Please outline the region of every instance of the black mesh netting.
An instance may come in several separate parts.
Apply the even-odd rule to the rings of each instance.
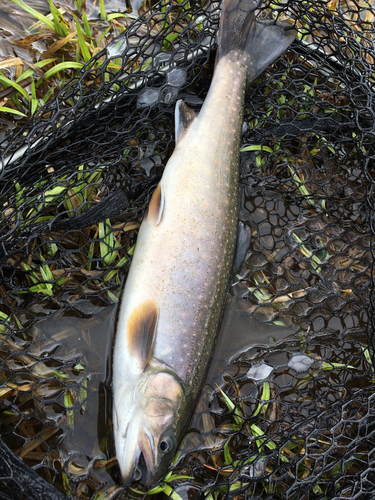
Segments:
[[[373,242],[375,126],[374,75],[374,10],[368,2],[336,0],[269,0],[258,15],[294,23],[299,35],[291,49],[263,73],[247,93],[241,162],[239,264],[230,291],[217,350],[187,437],[169,475],[149,494],[165,493],[175,500],[202,498],[213,500],[232,497],[254,499],[372,499],[375,495],[375,406],[373,357]],[[200,5],[185,0],[178,4],[159,3],[86,65],[20,132],[3,141],[1,178],[0,391],[1,446],[0,465],[0,498],[71,498],[105,500],[124,495],[140,499],[146,490],[140,484],[124,492],[114,454],[111,423],[111,355],[119,293],[123,287],[143,212],[174,148],[174,102],[180,97],[197,111],[207,92],[213,71],[215,34],[219,23],[220,4]]]

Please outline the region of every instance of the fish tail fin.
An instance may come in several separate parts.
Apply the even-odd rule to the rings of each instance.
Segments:
[[[221,22],[218,39],[218,60],[225,56],[228,56],[244,64],[247,69],[247,79],[248,83],[255,79],[261,73],[288,48],[295,38],[295,31],[288,27],[278,25],[271,21],[262,21],[255,19],[255,11],[264,0],[225,0],[225,4],[221,16]]]

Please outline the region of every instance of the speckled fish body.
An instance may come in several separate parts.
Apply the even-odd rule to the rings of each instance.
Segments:
[[[176,108],[177,146],[166,167],[159,185],[150,202],[148,213],[141,225],[136,247],[121,303],[114,350],[113,382],[114,402],[113,418],[116,452],[123,480],[128,483],[141,477],[144,484],[151,484],[165,471],[175,451],[198,396],[211,358],[227,292],[235,244],[237,224],[239,150],[246,83],[249,73],[248,65],[253,65],[252,77],[258,74],[292,42],[281,47],[278,40],[285,35],[279,27],[276,35],[272,33],[272,54],[265,56],[259,48],[259,34],[269,30],[255,26],[253,30],[257,43],[257,57],[265,61],[262,65],[251,59],[251,51],[247,46],[242,48],[242,55],[233,48],[231,34],[222,29],[218,58],[211,86],[198,118],[179,101]],[[259,0],[228,0],[223,14],[235,36],[233,42],[236,48],[242,35],[235,28],[247,22],[246,31],[252,30],[249,18]],[[242,7],[251,3],[245,14]]]
[[[118,326],[118,333],[125,332],[128,319],[132,312],[140,303],[152,299],[158,305],[158,317],[154,349],[154,357],[171,367],[184,383],[187,390],[195,396],[201,385],[202,373],[206,372],[206,364],[212,353],[212,346],[227,289],[235,242],[237,223],[239,146],[245,81],[245,72],[242,66],[223,60],[218,65],[212,85],[199,116],[193,122],[178,144],[164,171],[160,184],[165,201],[160,221],[157,225],[148,216],[141,226],[131,267],[124,292]]]
[[[125,287],[117,329],[114,356],[114,406],[119,409],[131,389],[125,381],[132,381],[134,372],[134,361],[127,345],[127,324],[131,315],[142,303],[153,301],[157,304],[158,312],[153,349],[153,357],[163,367],[174,372],[178,381],[182,386],[183,396],[179,402],[178,413],[188,415],[200,390],[212,354],[217,331],[227,290],[235,242],[237,223],[239,146],[245,81],[245,71],[243,66],[222,59],[217,68],[211,88],[198,118],[194,120],[178,143],[174,152],[164,171],[160,186],[164,199],[164,205],[159,223],[147,216],[141,226],[133,259]],[[114,413],[115,426],[121,426]],[[123,453],[136,453],[130,448]]]

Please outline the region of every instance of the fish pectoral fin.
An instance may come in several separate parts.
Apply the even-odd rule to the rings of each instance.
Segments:
[[[156,225],[160,223],[162,216],[164,208],[164,204],[165,200],[164,197],[164,193],[160,183],[159,183],[151,198],[148,209],[148,215],[147,217],[150,222]]]
[[[197,115],[195,111],[190,108],[185,104],[183,100],[178,100],[176,104],[175,113],[175,138],[176,144],[178,143],[192,122],[196,119]]]
[[[152,357],[158,313],[158,308],[154,300],[147,300],[137,306],[130,316],[127,326],[127,332],[128,346],[130,354],[137,359],[143,371]]]

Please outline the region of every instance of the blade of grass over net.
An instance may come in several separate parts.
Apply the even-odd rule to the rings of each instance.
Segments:
[[[10,113],[21,116],[27,116],[27,115],[17,110],[11,108],[5,107],[0,106],[0,112]]]
[[[21,0],[10,0],[14,3],[36,18],[40,21],[42,22],[52,30],[55,31],[54,23],[45,16],[26,4]]]
[[[72,61],[68,61],[66,62],[60,63],[55,66],[49,70],[45,73],[45,77],[48,78],[52,76],[60,71],[68,69],[79,69],[83,67],[84,65],[83,63]]]
[[[30,97],[27,91],[22,87],[15,82],[14,82],[6,77],[4,75],[0,74],[0,82],[4,84],[6,88],[10,86],[11,86],[21,94],[24,96],[27,101],[31,100],[30,99]]]

